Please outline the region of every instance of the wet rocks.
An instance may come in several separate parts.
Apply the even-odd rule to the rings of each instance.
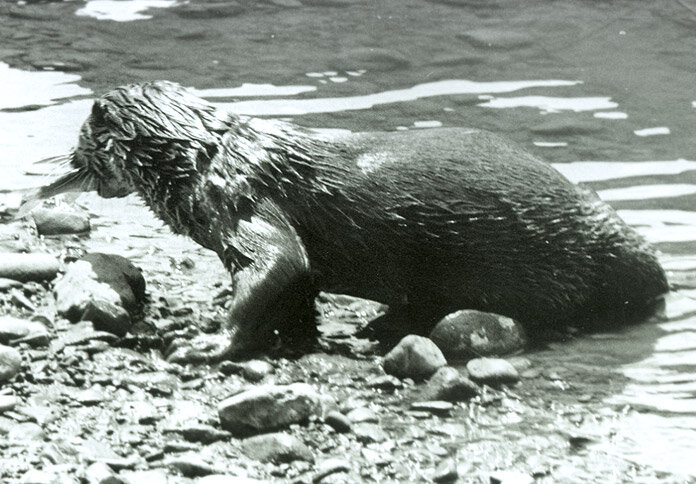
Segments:
[[[466,360],[478,356],[506,355],[522,349],[526,344],[526,338],[521,325],[510,318],[501,315],[473,310],[461,310],[445,316],[430,333],[429,337],[440,349],[449,360]]]
[[[0,316],[0,343],[5,344],[30,337],[38,337],[38,335],[46,335],[47,333],[46,327],[41,323],[17,318],[10,316]]]
[[[515,367],[505,360],[493,358],[479,358],[468,361],[467,365],[467,371],[469,372],[471,379],[477,382],[493,385],[507,383],[514,383],[519,381],[520,377]]]
[[[11,379],[21,371],[22,359],[20,352],[15,349],[4,345],[0,345],[0,383],[3,383]]]
[[[408,335],[401,340],[383,359],[382,365],[386,373],[402,378],[411,378],[419,380],[425,379],[431,376],[439,368],[447,364],[446,360],[441,351],[430,339],[415,335]]]
[[[48,236],[66,234],[76,234],[85,233],[90,231],[90,222],[88,214],[71,209],[62,207],[60,208],[37,208],[31,212],[38,234]]]
[[[321,397],[310,385],[303,383],[294,383],[289,385],[263,385],[238,394],[219,403],[218,408],[218,413],[222,427],[236,435],[247,435],[282,428],[294,423],[301,423],[308,420],[310,416],[319,414],[321,410]]]
[[[423,396],[425,400],[442,400],[452,402],[466,401],[476,396],[480,393],[480,389],[478,385],[465,376],[459,373],[459,371],[452,367],[446,366],[437,370],[435,374],[429,379],[423,391]]]
[[[38,253],[0,253],[0,277],[11,279],[23,282],[34,281],[38,282],[51,280],[55,278],[59,269],[59,261],[54,257],[48,254]]]
[[[242,443],[242,451],[249,457],[260,462],[285,463],[297,460],[301,460],[309,462],[313,462],[314,458],[311,451],[307,446],[294,436],[284,433],[272,433],[255,436],[245,439]]]
[[[141,271],[123,257],[110,254],[92,253],[69,265],[64,276],[55,285],[54,290],[57,312],[73,322],[82,319],[92,321],[98,330],[109,331],[121,336],[125,334],[130,327],[130,317],[128,313],[135,311],[144,299],[145,284]]]

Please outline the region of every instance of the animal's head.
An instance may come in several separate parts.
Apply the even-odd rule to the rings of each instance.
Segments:
[[[86,191],[95,190],[103,197],[121,197],[135,191],[148,198],[155,190],[169,193],[195,175],[200,164],[206,162],[215,154],[217,133],[226,129],[227,118],[217,117],[215,107],[190,93],[176,83],[158,81],[120,87],[106,94],[94,102],[90,115],[82,126],[76,148],[70,155],[60,158],[71,171],[39,191],[39,197],[46,197],[69,191]]]

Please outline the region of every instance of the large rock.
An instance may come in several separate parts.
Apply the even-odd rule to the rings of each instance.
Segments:
[[[236,435],[247,435],[269,431],[286,427],[291,424],[305,422],[310,416],[321,414],[321,397],[310,385],[303,383],[295,383],[288,385],[263,385],[241,393],[220,402],[218,406],[218,413],[222,427]]]
[[[98,253],[92,253],[69,265],[64,276],[55,284],[54,291],[56,299],[56,308],[59,314],[74,322],[82,318],[91,301],[98,301],[122,307],[131,314],[142,304],[145,294],[145,282],[140,270],[126,259],[118,255]],[[92,320],[96,311],[92,308]]]
[[[448,364],[441,351],[430,339],[415,335],[408,335],[401,340],[384,358],[382,364],[386,373],[402,378],[412,378],[418,380],[427,379],[439,368]]]
[[[88,214],[76,211],[70,208],[38,208],[30,212],[34,220],[38,234],[43,235],[78,234],[90,231],[90,222]]]
[[[512,353],[520,350],[526,345],[526,338],[521,325],[510,318],[496,314],[471,310],[461,310],[445,316],[432,330],[429,337],[440,349],[449,360],[467,360],[479,356],[499,356]]]
[[[22,358],[20,353],[15,349],[4,345],[0,345],[0,383],[3,383],[13,378],[21,369]]]
[[[17,280],[22,282],[35,281],[39,282],[53,280],[56,276],[59,269],[59,260],[49,254],[35,253],[0,253],[0,277]]]
[[[460,374],[458,370],[452,367],[446,366],[437,370],[435,374],[429,379],[423,391],[422,398],[425,400],[442,400],[452,402],[466,401],[476,396],[480,393],[480,389],[478,385],[464,375]]]

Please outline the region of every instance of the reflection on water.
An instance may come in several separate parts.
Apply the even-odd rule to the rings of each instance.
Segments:
[[[217,18],[215,3],[199,3],[196,17],[177,13],[178,3],[168,0],[109,1],[94,0],[81,7],[59,2],[72,19],[77,14],[81,23],[68,24],[85,31],[55,44],[82,62],[86,78],[56,71],[28,72],[0,63],[0,190],[36,185],[37,180],[24,174],[32,161],[68,151],[73,145],[80,125],[90,110],[92,92],[112,83],[114,64],[128,80],[167,78],[198,88],[194,92],[240,114],[290,117],[313,128],[404,129],[470,125],[501,131],[548,157],[556,168],[574,182],[583,183],[617,206],[620,215],[663,251],[662,259],[677,292],[668,299],[665,321],[633,328],[604,342],[589,338],[553,351],[550,358],[561,363],[568,352],[591,368],[607,360],[631,382],[606,403],[634,408],[616,421],[615,434],[607,450],[670,471],[696,475],[696,439],[696,292],[696,176],[691,123],[696,102],[687,73],[692,74],[692,53],[679,51],[693,36],[673,27],[666,15],[640,10],[636,4],[609,3],[616,16],[585,1],[558,5],[559,19],[547,21],[548,2],[526,2],[524,8],[507,9],[504,2],[404,2],[409,8],[382,12],[392,3],[356,2],[358,11],[324,8],[320,4],[346,7],[353,2],[317,2],[312,12],[289,13],[300,1],[259,2],[268,10],[258,14],[250,5],[243,15]],[[93,210],[128,233],[150,232],[166,238],[166,231],[135,200],[100,202],[94,195],[81,197]],[[58,32],[50,31],[24,64],[60,68],[61,63],[45,63]],[[28,37],[18,30],[20,44],[13,58],[23,60]],[[199,251],[184,239],[177,239],[174,250]],[[18,204],[17,194],[0,194],[0,204]],[[110,21],[139,20],[121,32]],[[653,43],[654,23],[662,26],[659,46]],[[475,5],[466,15],[454,15],[455,8]],[[171,45],[182,46],[180,59],[172,55]],[[302,17],[315,14],[323,20],[309,23]],[[166,42],[154,42],[155,33],[166,33]],[[196,253],[219,269],[213,256]],[[680,253],[670,253],[671,244],[679,244]],[[403,47],[404,31],[413,43]],[[513,23],[520,32],[506,35]],[[531,129],[543,122],[546,130]],[[446,45],[438,35],[449,35]],[[273,9],[290,6],[279,14]]]

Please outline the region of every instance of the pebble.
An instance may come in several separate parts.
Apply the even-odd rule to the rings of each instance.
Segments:
[[[245,439],[242,443],[242,450],[244,454],[251,458],[261,462],[270,462],[276,464],[286,463],[298,460],[313,462],[314,458],[310,449],[302,442],[294,436],[284,433],[270,433],[256,436]]]
[[[450,413],[454,406],[452,403],[443,401],[424,401],[420,402],[413,402],[410,406],[411,409],[415,411],[424,411],[439,415],[447,414]]]
[[[119,479],[121,476],[125,480],[125,484],[169,484],[172,482],[166,472],[162,469],[154,469],[151,470],[125,471],[120,474]],[[115,483],[120,484],[120,482]]]
[[[373,411],[368,408],[364,407],[359,407],[347,412],[346,417],[353,423],[362,423],[366,422],[377,423],[379,420],[378,415]]]
[[[519,381],[520,377],[516,369],[509,363],[506,360],[493,358],[479,358],[468,361],[467,365],[467,369],[472,380],[478,382],[492,385],[504,383],[513,383]]]
[[[213,442],[224,440],[229,440],[231,436],[231,433],[227,431],[218,429],[212,426],[200,424],[201,425],[194,425],[186,427],[180,429],[183,438],[190,442],[199,442],[205,444],[209,444]]]
[[[112,470],[109,466],[102,462],[94,462],[85,469],[84,473],[84,477],[88,484],[99,484],[106,483],[104,484],[118,483]]]
[[[440,320],[428,336],[440,349],[448,360],[466,360],[480,356],[498,356],[512,353],[523,349],[526,344],[526,337],[521,325],[510,318],[497,314],[472,310],[461,310],[450,314]]]
[[[98,387],[93,387],[88,389],[80,391],[75,394],[73,398],[78,402],[86,406],[90,406],[97,405],[107,400],[107,397],[103,391]]]
[[[221,471],[203,460],[195,454],[191,453],[177,456],[173,456],[165,460],[164,464],[168,467],[172,467],[178,470],[183,476],[191,478],[196,477],[200,477],[212,474],[217,474]]]
[[[264,432],[285,427],[291,424],[305,422],[311,415],[317,415],[321,413],[321,397],[310,385],[303,383],[294,383],[289,385],[263,385],[238,394],[219,403],[218,412],[222,427],[236,435]]]
[[[22,363],[22,357],[18,350],[4,345],[0,345],[0,384],[9,381],[21,371]]]
[[[386,373],[393,375],[400,378],[411,378],[421,380],[430,377],[439,368],[446,365],[447,363],[441,351],[430,339],[415,335],[408,335],[401,340],[383,359],[382,365]]]
[[[89,299],[86,304],[84,311],[80,319],[93,322],[95,330],[109,332],[121,337],[125,336],[132,326],[132,321],[128,312],[121,306],[108,301],[96,299]]]
[[[382,390],[387,391],[393,392],[395,390],[400,389],[404,387],[403,382],[394,376],[392,375],[379,375],[368,380],[367,379],[366,386],[368,388],[374,388]]]
[[[268,375],[272,374],[274,370],[273,365],[263,360],[251,360],[246,362],[242,363],[242,375],[251,382],[256,382],[260,381]]]
[[[13,410],[20,402],[20,401],[16,396],[10,395],[0,395],[0,413]]]
[[[90,231],[90,222],[88,214],[76,211],[71,208],[62,208],[37,208],[31,212],[38,234],[48,236],[66,234],[78,234]]]
[[[312,483],[317,483],[331,474],[339,472],[348,472],[350,469],[350,462],[341,458],[330,458],[321,462],[317,465],[315,473],[312,479]]]
[[[1,277],[0,280],[0,292],[9,290],[10,289],[17,288],[22,286],[22,283],[20,281],[3,277]]]
[[[0,343],[8,343],[14,340],[24,338],[31,334],[43,334],[47,333],[46,327],[39,322],[16,318],[11,316],[0,316]]]
[[[433,481],[439,483],[447,483],[456,481],[459,477],[457,467],[457,460],[451,457],[449,457],[444,459],[439,463],[434,472],[432,478]]]
[[[41,441],[44,437],[44,433],[42,427],[35,423],[29,422],[17,423],[12,427],[7,435],[7,440],[12,442],[25,441]]]
[[[57,275],[59,268],[59,263],[58,259],[48,254],[38,253],[0,253],[0,277],[11,279],[23,282],[32,281],[40,282],[53,280]]]
[[[458,370],[450,366],[446,366],[439,369],[428,381],[423,391],[422,396],[428,400],[442,400],[450,402],[455,402],[466,401],[476,396],[480,393],[480,387],[470,379],[460,374]]]
[[[347,417],[341,413],[337,411],[331,411],[326,414],[324,419],[325,423],[332,427],[335,430],[340,433],[346,433],[351,431],[352,425],[351,420]]]
[[[358,441],[366,444],[383,442],[389,439],[389,437],[382,427],[373,423],[359,423],[352,426],[352,432]]]

